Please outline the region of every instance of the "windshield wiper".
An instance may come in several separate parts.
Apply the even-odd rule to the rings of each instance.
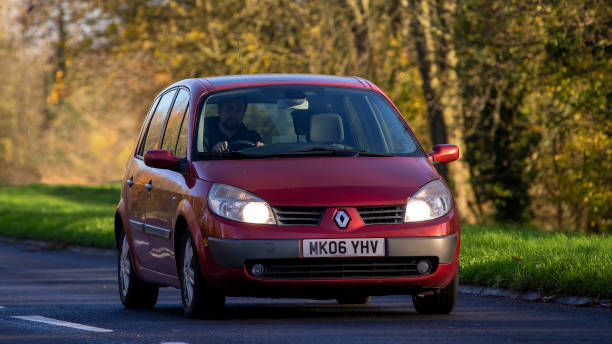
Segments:
[[[388,154],[368,152],[364,150],[346,149],[342,149],[327,147],[320,147],[318,146],[303,150],[298,150],[282,152],[278,153],[270,154],[270,156],[294,156],[298,155],[319,156],[329,156],[352,157],[362,156],[383,157],[390,157],[394,155]]]
[[[288,151],[268,154],[251,154],[238,151],[220,152],[200,152],[199,157],[211,157],[235,159],[261,159],[273,157],[311,156],[327,156],[350,157],[356,157],[360,156],[371,157],[392,157],[392,154],[379,153],[369,152],[364,150],[346,149],[342,149],[327,147],[316,146],[308,149]]]
[[[355,151],[355,155],[353,156],[358,156],[377,157],[392,157],[395,155],[386,153],[380,153],[370,152],[363,150],[353,150],[354,153]]]

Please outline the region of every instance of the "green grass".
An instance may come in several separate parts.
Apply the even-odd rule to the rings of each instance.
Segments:
[[[114,247],[113,234],[114,211],[120,196],[120,184],[114,184],[99,186],[61,186],[35,184],[27,186],[0,186],[0,235],[20,238],[41,239],[63,243],[110,248]]]
[[[568,295],[612,297],[612,236],[590,236],[568,233],[548,233],[526,226],[480,226],[462,226],[460,273],[462,283],[494,287],[509,288],[518,291],[539,291],[552,295]],[[22,238],[40,239],[64,243],[110,248],[114,247],[113,236],[113,214],[120,195],[120,186],[116,184],[100,186],[59,186],[35,184],[21,187],[0,187],[0,235]]]
[[[551,295],[570,295],[602,297],[607,298],[612,297],[612,236],[588,236],[571,233],[549,233],[525,226],[462,226],[460,273],[461,282],[468,284],[507,288],[517,291],[538,291]]]

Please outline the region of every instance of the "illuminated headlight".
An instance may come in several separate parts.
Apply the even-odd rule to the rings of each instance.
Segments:
[[[417,191],[414,195],[410,197],[406,205],[405,222],[415,222],[429,220],[441,217],[448,213],[451,207],[452,201],[452,197],[450,192],[446,186],[439,180],[435,180],[430,182]]]
[[[244,190],[231,186],[223,184],[214,184],[211,188],[208,195],[208,203],[211,210],[216,214],[222,217],[241,222],[260,224],[276,224],[275,218],[271,209],[267,202],[256,196]]]

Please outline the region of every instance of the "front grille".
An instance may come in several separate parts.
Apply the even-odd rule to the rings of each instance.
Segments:
[[[324,208],[310,207],[274,207],[274,211],[277,220],[280,225],[310,225],[317,226],[320,222],[321,218]]]
[[[314,258],[292,259],[258,260],[246,261],[247,272],[251,275],[251,268],[256,264],[263,264],[265,273],[256,277],[260,278],[281,279],[321,279],[344,278],[384,278],[422,276],[416,269],[417,263],[421,260],[426,259],[432,264],[428,275],[436,271],[438,263],[438,257],[380,257],[376,258]]]
[[[356,208],[360,215],[363,221],[366,225],[381,224],[395,224],[404,222],[404,205],[393,205],[391,206],[378,206],[358,207]]]

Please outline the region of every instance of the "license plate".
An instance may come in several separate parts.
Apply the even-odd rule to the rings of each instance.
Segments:
[[[385,238],[368,238],[366,239],[306,239],[302,240],[302,257],[308,258],[313,257],[354,257],[385,256]]]

